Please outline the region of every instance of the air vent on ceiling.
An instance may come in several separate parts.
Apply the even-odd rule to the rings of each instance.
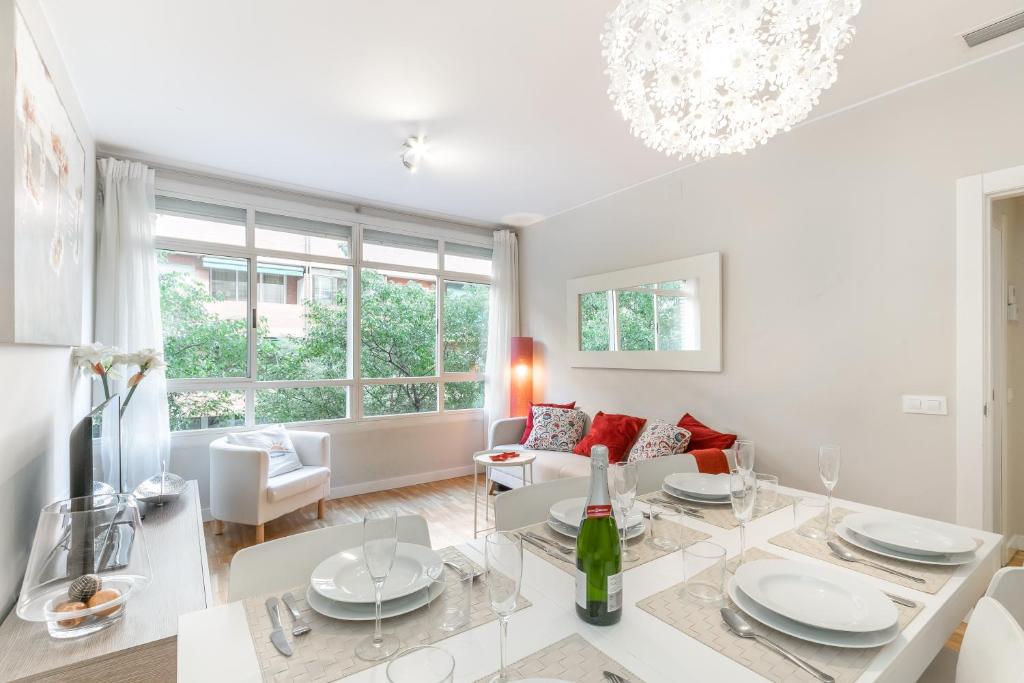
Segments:
[[[968,47],[973,47],[1019,29],[1024,28],[1024,12],[1019,12],[996,22],[962,35]]]

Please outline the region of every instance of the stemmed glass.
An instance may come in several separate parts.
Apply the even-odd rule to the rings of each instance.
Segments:
[[[753,473],[756,451],[754,442],[749,440],[737,440],[735,443],[735,469],[749,475]]]
[[[366,661],[379,661],[389,657],[399,650],[400,642],[395,634],[383,634],[381,630],[381,616],[382,590],[392,567],[397,548],[397,515],[395,510],[376,510],[363,515],[363,551],[366,568],[375,588],[375,621],[374,634],[362,640],[355,650],[357,656]]]
[[[508,648],[508,622],[517,605],[522,579],[523,555],[521,539],[515,533],[495,532],[487,535],[485,541],[485,568],[487,585],[491,609],[498,616],[500,633],[500,671],[490,679],[490,683],[505,683],[510,680],[507,668]]]
[[[832,497],[833,491],[839,480],[841,457],[841,448],[837,445],[823,445],[819,447],[818,466],[820,477],[827,490],[826,518],[825,535],[827,539],[832,537]]]
[[[740,545],[739,564],[743,563],[745,559],[746,544],[745,537],[745,526],[751,520],[756,497],[757,487],[756,479],[752,474],[741,471],[737,471],[730,474],[730,499],[734,515],[739,523],[740,533]]]
[[[620,532],[621,558],[623,562],[636,562],[639,558],[639,554],[634,550],[627,547],[626,540],[629,516],[635,503],[638,484],[638,470],[636,462],[619,462],[613,464],[610,468],[612,494],[621,519]]]

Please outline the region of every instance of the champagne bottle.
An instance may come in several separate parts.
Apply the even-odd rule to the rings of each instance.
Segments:
[[[608,449],[602,445],[595,445],[591,451],[591,474],[590,491],[577,537],[576,610],[580,618],[587,623],[598,625],[611,625],[620,621],[622,610],[622,576],[621,553],[618,528],[613,514],[607,476],[608,462]]]

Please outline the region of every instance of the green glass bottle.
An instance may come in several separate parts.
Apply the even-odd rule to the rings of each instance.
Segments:
[[[607,478],[608,460],[608,449],[602,445],[595,445],[591,451],[591,478],[590,491],[577,537],[576,610],[580,618],[587,623],[598,625],[611,625],[620,621],[622,610],[622,577],[621,550],[617,525],[613,513]]]

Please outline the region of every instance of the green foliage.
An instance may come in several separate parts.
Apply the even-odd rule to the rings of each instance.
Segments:
[[[589,292],[580,295],[581,337],[581,351],[608,351],[610,347],[609,312],[608,307],[608,292]]]
[[[624,351],[643,350],[655,350],[654,329],[654,293],[631,291],[617,291],[618,303],[618,314],[620,341],[619,348]]]
[[[361,369],[364,377],[419,377],[435,375],[436,316],[435,291],[416,281],[396,282],[373,270],[362,271]],[[185,273],[161,273],[161,303],[169,378],[247,376],[247,321],[222,319],[206,307],[213,301],[204,287]],[[305,336],[270,337],[267,319],[261,317],[257,326],[258,380],[299,380],[336,379],[348,377],[348,304],[346,287],[341,287],[334,305],[310,301],[304,302]],[[449,282],[446,295],[444,361],[447,372],[483,371],[486,342],[489,287],[484,285]],[[255,392],[256,423],[305,421],[347,416],[345,387],[305,387],[288,389],[262,389]],[[243,422],[242,392],[173,392],[169,396],[172,429],[195,429],[200,417],[209,416],[219,426]],[[406,383],[393,385],[366,385],[364,393],[364,413],[374,415],[437,410],[437,383]],[[483,382],[458,382],[445,385],[446,406],[451,409],[483,406]]]

